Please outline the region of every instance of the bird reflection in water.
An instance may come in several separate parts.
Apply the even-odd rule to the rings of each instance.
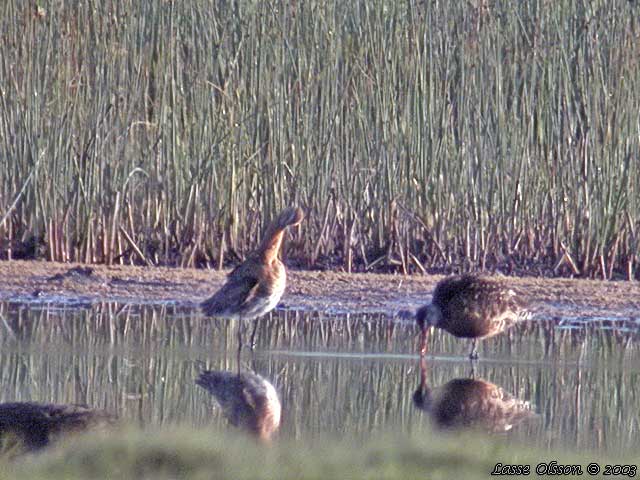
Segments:
[[[89,430],[99,429],[115,425],[117,421],[115,416],[107,412],[82,405],[66,405],[44,404],[28,402],[0,403],[0,451],[2,455],[13,456],[21,453],[38,450],[53,443],[61,438],[66,437]]]
[[[426,361],[423,357],[420,361],[421,378],[420,385],[413,395],[413,402],[416,407],[428,413],[438,428],[451,429],[473,428],[492,433],[506,432],[526,420],[536,417],[529,402],[518,399],[507,393],[500,387],[486,380],[470,378],[460,378],[452,380],[434,390],[427,385],[426,378],[427,373]]]
[[[231,424],[253,435],[262,441],[269,441],[280,425],[281,411],[281,404],[275,389],[271,383],[261,376],[252,372],[237,373],[228,371],[203,371],[195,382],[208,391],[214,397]]]

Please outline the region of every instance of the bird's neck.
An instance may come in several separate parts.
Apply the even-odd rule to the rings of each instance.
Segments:
[[[430,325],[434,326],[435,327],[440,327],[440,326],[442,322],[442,313],[441,309],[437,306],[432,304],[431,309],[432,307],[432,311],[430,321]]]
[[[277,258],[280,251],[284,235],[284,230],[285,229],[271,226],[267,231],[259,247],[257,252],[261,259],[268,263],[272,262]]]

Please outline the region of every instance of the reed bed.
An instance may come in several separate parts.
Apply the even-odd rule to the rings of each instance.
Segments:
[[[425,2],[380,0],[347,2],[229,1],[136,2],[132,0],[95,2],[6,0],[0,4],[0,231],[0,252],[4,258],[44,258],[63,261],[221,267],[255,247],[266,223],[282,207],[295,202],[309,213],[289,244],[289,261],[305,267],[422,272],[500,269],[505,272],[638,279],[640,172],[639,161],[640,47],[637,3],[621,0]]]

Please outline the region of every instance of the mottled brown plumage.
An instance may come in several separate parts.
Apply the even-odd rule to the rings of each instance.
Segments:
[[[28,402],[0,403],[0,439],[4,440],[10,437],[19,441],[25,450],[36,450],[44,447],[58,438],[92,429],[116,424],[116,417],[102,410],[93,409],[82,405],[66,405],[44,404]]]
[[[284,234],[287,227],[300,224],[304,217],[304,213],[300,208],[290,207],[283,210],[268,228],[258,249],[251,253],[243,263],[239,265],[228,275],[226,283],[212,296],[201,304],[202,311],[208,316],[245,320],[255,319],[271,311],[277,304],[284,293],[286,282],[286,270],[279,257]],[[242,324],[238,330],[241,337]]]
[[[254,435],[261,440],[268,441],[280,426],[281,405],[274,387],[265,379],[261,376],[250,372],[244,372],[239,374],[227,371],[204,371],[195,382],[200,386],[204,388],[215,397],[223,412],[231,424],[244,430]]]
[[[502,332],[516,323],[530,316],[514,291],[502,280],[472,275],[464,275],[447,278],[439,282],[435,289],[431,304],[421,307],[416,314],[416,320],[422,332],[421,354],[424,355],[426,348],[426,336],[430,326],[443,329],[455,336],[474,339],[471,356],[475,357],[475,340],[490,337]]]
[[[483,379],[460,378],[449,381],[444,385],[432,390],[426,384],[426,376],[424,367],[422,367],[422,377],[420,386],[413,394],[414,405],[430,414],[435,425],[440,428],[475,428],[494,433],[505,432],[524,421],[536,417],[529,402],[518,399],[506,392],[500,387]]]

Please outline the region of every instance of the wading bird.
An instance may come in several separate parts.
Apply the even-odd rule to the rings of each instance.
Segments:
[[[514,397],[495,384],[482,379],[464,378],[458,378],[450,381],[440,387],[432,389],[427,386],[426,379],[426,362],[423,356],[421,362],[421,380],[420,385],[413,395],[413,402],[416,407],[428,413],[437,427],[449,429],[464,428],[476,428],[491,433],[499,433],[508,431],[513,427],[526,420],[537,417],[529,402]]]
[[[226,283],[210,298],[201,303],[201,307],[205,315],[239,320],[238,331],[238,354],[242,348],[242,340],[243,320],[256,319],[250,343],[253,347],[258,318],[272,310],[277,304],[284,293],[286,282],[286,271],[284,265],[279,258],[284,233],[287,227],[300,224],[304,217],[303,211],[296,207],[290,207],[283,210],[268,228],[257,250],[251,253],[245,261],[228,274]]]
[[[274,386],[261,376],[251,372],[237,373],[226,371],[204,371],[195,382],[213,395],[231,424],[252,434],[262,441],[269,441],[280,425],[281,405]]]
[[[29,451],[37,450],[46,446],[62,437],[92,429],[113,426],[116,422],[116,417],[104,411],[90,408],[82,405],[64,405],[44,404],[28,402],[0,403],[0,445],[7,449],[8,444],[19,445],[22,450]]]
[[[469,358],[477,360],[476,341],[499,334],[519,321],[531,318],[531,313],[524,309],[514,290],[510,289],[503,281],[474,275],[462,275],[444,279],[436,285],[431,304],[421,307],[416,313],[416,320],[422,334],[420,352],[423,357],[426,352],[428,330],[431,326],[442,329],[455,336],[473,339]]]

